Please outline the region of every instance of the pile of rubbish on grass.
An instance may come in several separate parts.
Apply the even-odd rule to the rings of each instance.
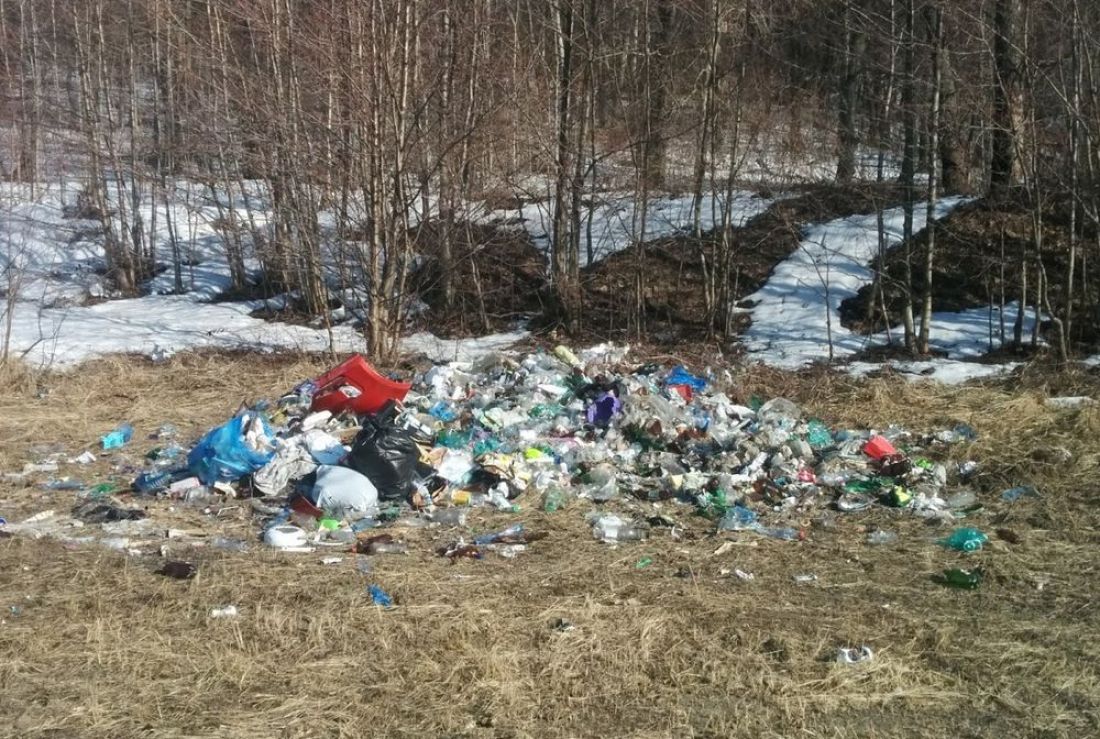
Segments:
[[[730,380],[690,373],[687,368],[631,363],[626,349],[603,345],[575,354],[565,347],[523,355],[495,354],[474,362],[437,365],[408,383],[381,376],[359,355],[274,400],[243,409],[186,449],[179,445],[175,428],[165,425],[154,434],[160,443],[139,466],[129,465],[132,483],[126,491],[58,476],[62,465],[95,462],[95,455],[48,454],[8,478],[25,481],[45,473],[47,489],[76,492],[77,503],[68,517],[49,510],[0,529],[7,534],[56,537],[72,544],[99,543],[124,551],[146,552],[169,540],[234,550],[268,547],[284,551],[382,554],[408,551],[399,531],[432,524],[458,530],[452,543],[438,550],[439,556],[481,558],[490,550],[512,558],[546,534],[517,525],[471,537],[465,529],[468,509],[485,506],[513,513],[536,508],[553,515],[584,516],[594,538],[613,544],[655,537],[679,538],[684,515],[710,518],[715,533],[734,532],[797,542],[810,535],[805,521],[828,527],[834,518],[880,505],[951,523],[982,506],[967,484],[977,465],[943,463],[948,446],[972,441],[975,432],[964,424],[923,437],[895,427],[877,430],[832,428],[784,398],[735,403],[722,389]],[[253,519],[255,538],[216,538],[203,531],[165,529],[136,505],[152,496],[199,508],[213,516],[227,507],[244,506]],[[975,529],[958,529],[943,543],[966,552],[981,547],[986,536]],[[135,432],[126,424],[101,438],[102,454],[120,454]],[[897,534],[871,530],[868,543],[891,543]],[[1038,494],[1028,487],[1006,491],[1005,498]]]

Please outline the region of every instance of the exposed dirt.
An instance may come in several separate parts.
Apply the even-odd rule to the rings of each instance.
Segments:
[[[444,301],[441,223],[435,220],[412,231],[416,251],[426,259],[412,275],[411,285],[430,309],[419,320],[423,327],[442,337],[463,336],[513,328],[516,320],[542,312],[546,285],[546,260],[524,232],[494,226],[465,223],[454,224],[452,232],[453,248],[451,275],[453,298],[450,308]]]
[[[635,294],[635,279],[639,271],[645,276],[646,327],[658,341],[681,343],[696,342],[708,333],[705,288],[708,273],[712,274],[721,257],[720,231],[715,230],[696,240],[687,235],[647,242],[641,252],[631,249],[614,254],[585,270],[582,276],[584,295],[584,330],[587,337],[626,338],[630,332],[627,321]],[[802,190],[794,197],[778,201],[769,210],[732,232],[728,272],[734,300],[739,300],[760,288],[776,265],[798,248],[801,230],[805,225],[893,206],[903,197],[900,189],[893,185],[844,188],[823,185]],[[743,330],[746,318],[738,315],[732,332]]]
[[[999,202],[981,200],[962,206],[938,223],[933,275],[933,311],[956,311],[1020,300],[1025,263],[1028,283],[1027,304],[1033,312],[1040,273],[1035,253],[1035,237],[1029,204],[1019,197]],[[1100,288],[1087,255],[1095,250],[1095,233],[1089,228],[1079,237],[1072,343],[1081,352],[1100,346]],[[1069,231],[1068,206],[1056,200],[1044,206],[1042,262],[1050,285],[1048,298],[1056,315],[1063,313],[1066,302],[1065,286],[1069,259]],[[916,234],[910,246],[900,245],[887,254],[885,270],[885,295],[888,314],[892,323],[899,324],[905,303],[906,255],[909,251],[912,272],[914,313],[918,316],[925,283],[924,264],[928,235],[926,230]],[[862,289],[857,297],[841,303],[842,325],[866,333],[883,330],[884,320],[880,302],[871,309],[872,285]],[[1031,355],[1027,346],[1005,351],[1016,357]],[[1008,342],[1013,340],[1013,325],[1004,326]],[[1043,326],[1043,334],[1052,339],[1050,324]],[[998,321],[993,330],[999,338],[1001,328]],[[1023,335],[1025,345],[1031,336]]]
[[[680,539],[661,533],[647,541],[611,548],[591,539],[580,502],[550,516],[536,512],[536,501],[524,495],[519,516],[475,510],[467,530],[407,529],[410,555],[373,557],[371,574],[361,576],[351,555],[335,566],[319,564],[329,552],[286,556],[258,549],[242,554],[168,544],[168,554],[197,563],[198,577],[182,582],[155,575],[161,556],[130,557],[98,548],[0,536],[0,737],[315,737],[372,735],[473,737],[880,737],[1093,736],[1100,732],[1097,479],[1100,456],[1100,410],[1054,411],[1041,403],[1046,392],[1098,394],[1095,376],[1028,370],[1005,382],[951,389],[890,378],[861,382],[824,372],[791,373],[731,367],[737,397],[787,395],[829,423],[936,430],[967,422],[979,433],[976,443],[951,449],[948,459],[979,462],[974,488],[986,509],[960,523],[1010,532],[971,556],[948,552],[933,543],[945,530],[887,509],[837,516],[833,527],[809,526],[806,542],[782,542],[746,534],[715,537],[710,523],[668,503],[661,510],[681,522]],[[162,366],[127,357],[93,362],[70,373],[10,378],[0,396],[0,465],[17,470],[36,444],[59,444],[76,454],[126,418],[138,428],[126,455],[136,460],[157,443],[145,437],[162,423],[175,422],[187,439],[227,417],[241,400],[273,395],[325,366],[319,358],[287,359],[242,355],[178,355]],[[518,520],[550,535],[516,558],[447,563],[432,549],[458,537],[501,528]],[[215,514],[135,498],[170,525],[250,538],[256,530],[244,507]],[[67,512],[73,494],[0,482],[0,513],[12,520],[49,508]],[[948,591],[930,580],[942,568],[984,566],[987,578],[977,591]],[[876,651],[870,664],[847,666],[832,661],[838,647],[864,644]],[[105,458],[78,473],[96,481],[130,477]],[[380,584],[398,605],[387,612],[369,604],[365,583]],[[1005,504],[998,491],[1030,482],[1043,496]],[[864,542],[868,526],[897,531],[898,544],[874,547]],[[232,603],[241,611],[237,619],[210,619],[210,610]],[[729,575],[735,568],[755,574],[750,583]],[[726,537],[734,543],[728,552],[713,553]]]

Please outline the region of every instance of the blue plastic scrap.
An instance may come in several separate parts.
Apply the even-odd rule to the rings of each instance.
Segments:
[[[678,366],[673,369],[665,380],[665,384],[670,386],[679,385],[685,385],[690,387],[695,391],[701,391],[706,387],[707,383],[705,379],[691,374],[682,366]]]
[[[392,597],[388,594],[379,586],[375,584],[371,584],[368,589],[372,604],[380,606],[384,608],[390,608],[394,605]]]

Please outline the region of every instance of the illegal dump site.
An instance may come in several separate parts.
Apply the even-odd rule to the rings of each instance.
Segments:
[[[13,376],[4,397],[2,566],[3,734],[15,736],[330,736],[377,733],[440,736],[745,736],[836,735],[1077,736],[1094,731],[1097,701],[1095,626],[1097,412],[1088,373],[1034,374],[959,386],[725,365],[702,356],[671,359],[645,347],[527,344],[455,362],[416,360],[375,368],[367,359],[186,353],[156,364],[143,357],[115,357],[87,362],[76,372]]]

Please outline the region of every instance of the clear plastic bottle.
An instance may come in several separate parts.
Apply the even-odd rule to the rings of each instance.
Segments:
[[[644,540],[649,533],[646,529],[626,521],[615,515],[604,515],[597,519],[593,526],[593,534],[596,539],[607,542],[613,542],[637,540]]]
[[[430,514],[432,522],[445,526],[453,527],[466,525],[467,510],[460,508],[438,508]]]
[[[801,529],[782,527],[774,527],[756,526],[753,530],[763,535],[778,539],[790,541],[797,541],[802,540],[806,537],[804,533]]]

